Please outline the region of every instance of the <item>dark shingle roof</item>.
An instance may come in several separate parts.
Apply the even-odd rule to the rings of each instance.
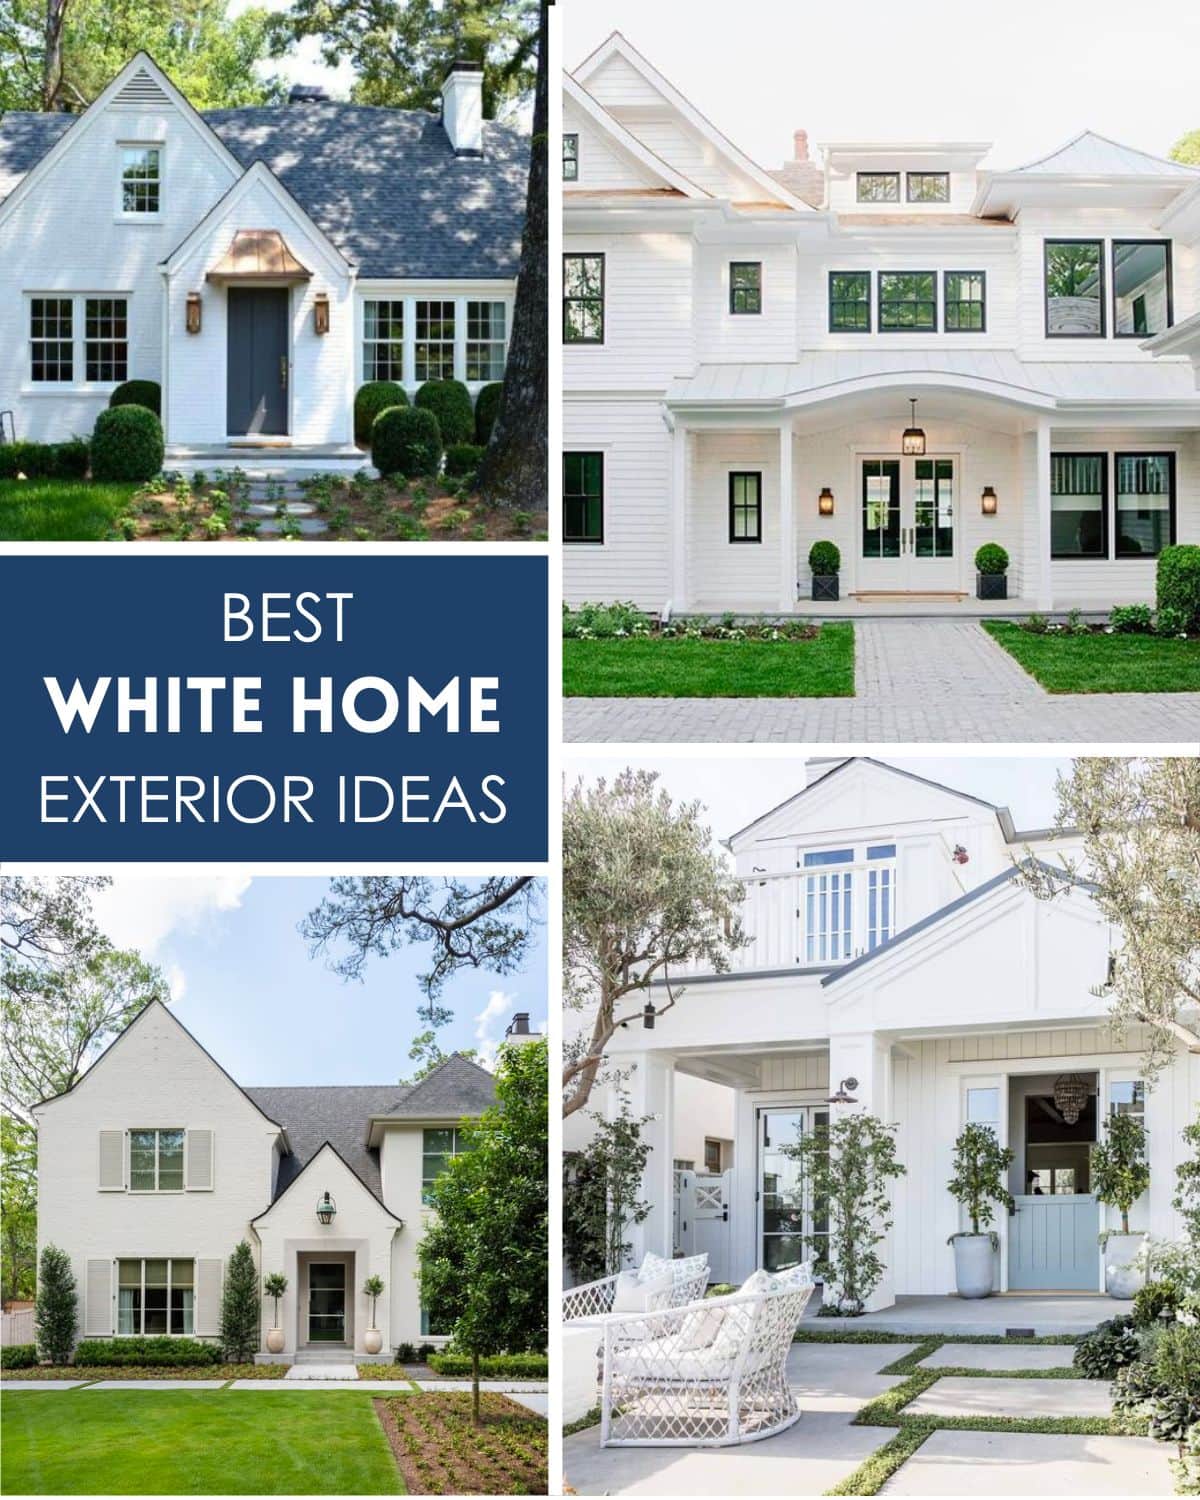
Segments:
[[[495,1083],[493,1075],[472,1061],[455,1052],[399,1098],[393,1107],[381,1112],[396,1118],[457,1118],[478,1115],[495,1103]]]
[[[203,117],[244,168],[263,161],[364,278],[513,278],[518,271],[529,153],[528,138],[496,122],[485,122],[482,157],[456,157],[440,121],[429,113],[330,102],[204,112]],[[10,112],[0,122],[0,196],[2,200],[77,117]]]

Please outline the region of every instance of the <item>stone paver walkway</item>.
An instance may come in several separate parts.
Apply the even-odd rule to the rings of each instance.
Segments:
[[[724,698],[720,699],[578,698],[564,700],[564,739],[570,742],[699,741],[818,743],[871,742],[1068,742],[1194,744],[1200,739],[1200,693],[1050,695],[973,621],[887,619],[856,622],[856,696],[852,698]]]
[[[885,1485],[882,1494],[937,1496],[1053,1495],[1058,1496],[1157,1496],[1175,1493],[1168,1465],[1168,1446],[1146,1438],[936,1431]]]
[[[1109,1381],[1066,1379],[948,1377],[939,1380],[906,1407],[907,1413],[949,1416],[1044,1418],[1065,1417],[1109,1417],[1113,1411]]]
[[[932,1355],[918,1362],[922,1367],[951,1367],[1001,1372],[1008,1370],[1071,1368],[1073,1359],[1073,1346],[1067,1345],[1054,1346],[1009,1344],[989,1345],[945,1343]]]
[[[30,1391],[63,1390],[77,1389],[86,1382],[66,1380],[62,1381],[0,1381],[0,1393],[9,1393]]]
[[[106,1379],[89,1384],[85,1387],[88,1391],[99,1390],[145,1390],[152,1391],[175,1390],[207,1390],[222,1389],[227,1382],[220,1379],[211,1380],[171,1379]]]

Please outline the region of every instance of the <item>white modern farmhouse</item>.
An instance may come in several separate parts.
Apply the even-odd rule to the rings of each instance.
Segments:
[[[81,115],[10,112],[0,122],[0,398],[20,439],[57,440],[88,434],[115,386],[129,378],[160,383],[169,458],[235,446],[286,447],[359,459],[353,444],[353,396],[364,381],[387,378],[412,389],[428,379],[457,377],[474,390],[503,376],[524,216],[528,139],[482,117],[482,73],[474,64],[455,64],[444,85],[442,115],[329,102],[317,89],[296,88],[287,106],[197,112],[148,56],[140,52]]]
[[[415,1085],[241,1088],[168,1010],[154,1001],[118,1037],[69,1092],[38,1105],[38,1239],[68,1251],[80,1291],[79,1336],[174,1335],[214,1337],[218,1334],[223,1270],[238,1242],[249,1240],[261,1276],[280,1271],[289,1281],[279,1312],[283,1351],[264,1356],[271,1361],[366,1357],[371,1308],[362,1283],[376,1274],[386,1283],[375,1314],[384,1358],[401,1342],[442,1341],[420,1306],[417,1251],[427,1213],[426,1189],[460,1145],[460,1126],[494,1103],[493,1075],[456,1053]],[[273,1303],[264,1298],[261,1348],[273,1323]],[[509,1039],[528,1035],[528,1017],[517,1016]]]
[[[1008,598],[1030,610],[1153,600],[1155,556],[1169,542],[1200,542],[1200,172],[1086,132],[1041,158],[1011,170],[984,169],[985,142],[847,141],[824,144],[819,166],[797,130],[792,159],[775,171],[762,170],[617,33],[564,79],[564,583],[569,601],[632,599],[648,611],[811,613],[810,545],[828,539],[840,549],[842,612],[919,600],[951,608],[975,592],[974,552],[987,541],[1009,551]]]
[[[1110,1028],[1103,998],[1112,936],[1083,883],[1048,901],[1018,879],[1018,865],[1030,859],[1056,864],[1079,845],[1074,835],[1015,829],[1008,810],[872,759],[809,761],[806,787],[725,841],[746,891],[743,922],[750,944],[734,952],[730,971],[672,974],[673,1006],[661,983],[650,989],[651,1013],[618,1029],[607,1058],[626,1088],[651,1150],[640,1194],[652,1207],[644,1223],[627,1226],[635,1256],[708,1253],[710,1280],[738,1283],[759,1267],[774,1271],[821,1258],[828,1223],[793,1155],[800,1138],[848,1111],[865,1110],[897,1128],[897,1157],[907,1170],[891,1185],[894,1226],[878,1250],[887,1270],[867,1309],[881,1309],[906,1296],[950,1294],[957,1284],[949,1237],[968,1227],[948,1189],[956,1138],[968,1121],[988,1125],[1014,1154],[1008,1182],[1016,1211],[999,1214],[994,1286],[1003,1292],[1104,1292],[1107,1280],[1098,1235],[1121,1220],[1092,1193],[1089,1150],[1109,1112],[1136,1112],[1148,1134],[1149,1190],[1131,1209],[1131,1228],[1179,1240],[1183,1226],[1172,1204],[1176,1165],[1188,1152],[1179,1134],[1200,1110],[1200,1055],[1180,1049],[1151,1089],[1141,1079],[1139,1036]],[[700,1159],[692,1140],[721,1129],[721,1096],[732,1105],[734,1140]],[[566,1145],[583,1142],[576,1115]]]

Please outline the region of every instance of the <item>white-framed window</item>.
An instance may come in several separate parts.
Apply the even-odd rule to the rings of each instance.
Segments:
[[[802,912],[805,960],[808,964],[838,963],[874,949],[890,939],[896,932],[897,848],[892,842],[802,852],[798,863],[804,871]]]
[[[35,295],[29,297],[29,377],[31,384],[116,384],[128,379],[129,357],[129,301],[127,297],[108,294]]]
[[[143,1128],[129,1130],[129,1178],[130,1190],[136,1192],[171,1192],[184,1190],[184,1151],[185,1133],[183,1129],[156,1129]]]
[[[458,1127],[425,1128],[423,1132],[422,1173],[422,1203],[426,1205],[429,1201],[429,1192],[435,1180],[455,1156],[470,1149],[468,1133]]]
[[[120,212],[122,216],[138,218],[157,217],[161,210],[163,167],[163,151],[160,144],[123,144],[120,148]]]
[[[363,350],[363,380],[367,382],[381,380],[402,383],[404,378],[404,299],[370,299],[364,301]]]
[[[1145,1085],[1142,1079],[1119,1080],[1110,1078],[1108,1089],[1110,1114],[1134,1114],[1145,1124]]]
[[[968,1085],[965,1091],[965,1122],[985,1125],[992,1129],[994,1134],[999,1135],[1000,1115],[1000,1088],[994,1085],[982,1086]]]
[[[178,1258],[123,1258],[118,1261],[117,1334],[132,1336],[192,1335],[194,1331],[194,1260]]]
[[[502,380],[506,363],[507,331],[506,303],[500,301],[467,301],[466,378],[468,382],[490,382]]]
[[[415,305],[415,378],[419,384],[427,380],[454,379],[455,305],[454,300],[418,300]]]
[[[128,379],[128,316],[126,299],[115,297],[88,298],[84,299],[85,377],[88,382],[119,383]]]
[[[74,379],[74,299],[70,297],[32,297],[30,301],[30,380],[37,383],[72,383]]]

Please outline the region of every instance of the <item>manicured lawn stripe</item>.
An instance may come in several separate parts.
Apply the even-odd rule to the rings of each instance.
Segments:
[[[0,480],[0,541],[102,541],[112,527],[116,516],[124,511],[137,486],[131,483],[97,483],[49,479],[45,480]]]
[[[1102,635],[1032,634],[1010,622],[983,621],[983,628],[1032,676],[1051,693],[1200,692],[1200,639],[1184,640],[1125,634]]]

